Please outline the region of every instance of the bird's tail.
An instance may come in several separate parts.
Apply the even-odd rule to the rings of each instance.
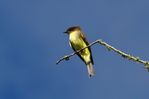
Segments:
[[[87,65],[87,68],[89,77],[91,77],[95,75],[95,71],[94,70],[93,65],[90,61]]]

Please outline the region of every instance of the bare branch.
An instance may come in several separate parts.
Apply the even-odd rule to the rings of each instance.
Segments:
[[[90,47],[95,44],[98,43],[104,46],[109,50],[111,50],[117,53],[122,56],[122,57],[127,59],[130,60],[134,61],[135,62],[143,64],[145,68],[149,71],[149,61],[146,61],[142,60],[138,57],[133,56],[129,54],[127,54],[117,49],[103,41],[99,39],[100,40],[97,40],[89,44],[88,46],[81,49],[71,54],[65,56],[59,59],[56,63],[57,64],[58,64],[62,61],[65,60],[69,60],[70,58],[71,57],[80,52],[86,48]]]
[[[62,61],[65,60],[69,60],[69,58],[80,52],[86,48],[87,48],[99,42],[97,41],[99,40],[95,41],[91,43],[87,46],[71,54],[67,55],[64,56],[57,61],[56,64],[58,64]]]

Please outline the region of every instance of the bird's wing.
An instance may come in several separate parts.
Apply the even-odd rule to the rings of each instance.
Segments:
[[[87,46],[89,45],[89,43],[86,38],[83,32],[81,32],[81,35],[83,39]],[[91,48],[89,46],[88,48],[90,52],[90,58],[93,65],[94,65],[94,62],[92,56]]]

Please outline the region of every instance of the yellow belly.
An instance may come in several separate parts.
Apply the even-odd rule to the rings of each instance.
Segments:
[[[75,50],[79,50],[87,46],[86,43],[82,40],[84,39],[78,39],[71,41],[72,45],[72,46]],[[80,53],[82,57],[90,56],[90,53],[88,48],[87,48],[82,51]]]
[[[71,47],[76,50],[79,50],[87,46],[87,45],[84,41],[80,36],[79,32],[74,32],[69,35],[69,39],[71,43]],[[87,62],[91,61],[90,60],[90,54],[91,54],[88,48],[85,49],[79,53],[82,58]]]

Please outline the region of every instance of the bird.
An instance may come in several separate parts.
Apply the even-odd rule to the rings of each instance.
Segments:
[[[85,47],[88,47],[76,54],[80,57],[80,58],[85,64],[87,67],[87,69],[89,77],[91,77],[95,75],[95,72],[93,66],[94,64],[92,56],[91,48],[86,46],[90,45],[89,44],[89,43],[84,34],[80,26],[72,26],[68,28],[64,33],[68,34],[69,38],[69,44],[70,46],[74,51],[75,52]]]

